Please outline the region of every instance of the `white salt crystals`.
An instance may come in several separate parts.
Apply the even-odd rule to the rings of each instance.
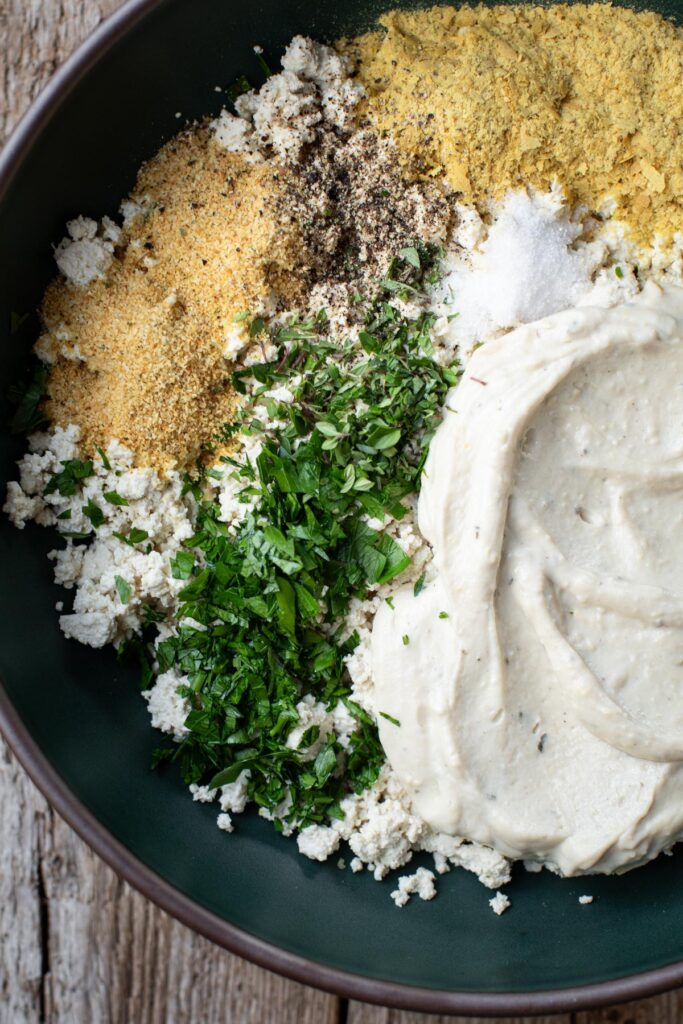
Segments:
[[[447,258],[447,273],[434,293],[439,311],[450,319],[444,330],[452,347],[459,345],[462,353],[497,333],[576,305],[591,288],[593,275],[602,261],[603,245],[575,244],[583,231],[583,224],[571,217],[559,190],[542,193],[522,190],[508,193],[504,200],[492,208],[493,219],[487,233],[477,214],[470,208],[460,209],[461,231],[456,231],[455,246]]]

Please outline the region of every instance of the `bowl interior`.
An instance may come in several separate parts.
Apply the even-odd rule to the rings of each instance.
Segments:
[[[379,886],[368,875],[308,861],[254,814],[237,818],[235,834],[227,836],[215,827],[216,809],[192,802],[174,769],[152,773],[147,766],[158,736],[151,731],[134,670],[118,665],[113,651],[95,652],[65,640],[59,631],[54,603],[66,597],[53,583],[46,554],[55,544],[48,531],[32,526],[20,533],[0,516],[0,673],[11,700],[37,744],[73,792],[107,829],[142,861],[193,900],[255,936],[325,965],[389,981],[441,989],[491,993],[547,990],[605,981],[683,959],[683,854],[678,854],[622,877],[569,880],[517,871],[508,891],[514,906],[500,919],[486,905],[491,894],[463,870],[440,878],[438,899],[428,905],[416,899],[399,913],[389,898],[391,879]],[[189,119],[220,110],[222,96],[214,90],[245,72],[255,84],[261,79],[250,47],[261,43],[272,65],[297,31],[326,40],[371,23],[380,6],[357,0],[253,0],[249,4],[208,0],[163,0],[98,62],[65,100],[35,141],[0,210],[0,370],[2,385],[0,475],[11,480],[23,443],[8,434],[5,392],[25,364],[38,327],[33,314],[12,334],[11,314],[33,310],[54,270],[50,245],[61,238],[64,221],[75,215],[115,215],[119,201],[133,184],[137,167],[181,125],[175,113]],[[664,13],[683,17],[683,1],[653,4]],[[580,906],[577,897],[586,892],[596,897],[592,906]]]

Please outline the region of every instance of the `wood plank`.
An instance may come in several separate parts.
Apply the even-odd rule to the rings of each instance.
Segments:
[[[222,1024],[225,1020],[256,1024],[272,1018],[280,1024],[337,1024],[339,1010],[337,998],[287,980],[245,962],[209,943],[169,917],[119,879],[47,805],[4,746],[0,744],[0,833],[3,842],[0,863],[0,1024],[32,1024],[42,1019],[52,1024],[194,1024]]]
[[[580,1013],[575,1014],[575,1024],[680,1024],[683,1020],[683,991],[675,991],[651,999],[624,1004],[620,1006]]]
[[[28,105],[59,65],[72,51],[103,19],[120,5],[120,0],[27,0],[0,0],[0,37],[2,44],[0,71],[1,92],[4,102],[0,103],[0,140],[12,128]]]
[[[454,1018],[444,1016],[428,1015],[373,1006],[351,1000],[348,1007],[347,1024],[452,1024]],[[571,1014],[557,1016],[529,1018],[525,1017],[503,1018],[496,1018],[498,1024],[573,1024]],[[458,1024],[490,1024],[492,1018],[466,1017],[457,1017]],[[581,1021],[581,1024],[594,1024],[590,1021]]]
[[[39,1020],[41,1013],[43,968],[41,937],[40,856],[47,824],[51,814],[45,802],[10,755],[4,743],[0,739],[0,834],[2,845],[0,863],[0,1024],[12,1024]]]
[[[284,1024],[337,1024],[337,999],[273,975],[215,947],[169,917],[121,881],[55,816],[51,847],[45,859],[45,887],[49,908],[50,977],[48,991],[49,1019],[56,1024],[80,1021],[147,1024],[238,1021],[248,1024],[260,1024],[270,1014]]]

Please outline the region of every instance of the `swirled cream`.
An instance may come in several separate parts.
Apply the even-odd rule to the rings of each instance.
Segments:
[[[419,527],[433,547],[435,578],[415,597],[412,586],[399,592],[376,616],[372,641],[375,706],[401,723],[379,717],[381,739],[391,765],[411,792],[416,809],[434,829],[489,844],[507,856],[543,863],[565,874],[620,871],[652,858],[683,834],[683,289],[649,284],[635,302],[610,309],[582,308],[559,313],[491,341],[475,352],[459,385],[449,393],[443,421],[432,442],[419,503]]]

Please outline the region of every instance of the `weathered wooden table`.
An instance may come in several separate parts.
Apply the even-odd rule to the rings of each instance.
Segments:
[[[52,811],[0,741],[0,1024],[263,1024],[432,1024],[446,1019],[377,1008],[340,999],[275,976],[213,946],[166,915],[116,877]],[[0,141],[4,138],[56,67],[95,26],[118,6],[121,0],[0,0]],[[557,1024],[682,1024],[683,995],[674,993],[614,1009],[550,1018]]]

